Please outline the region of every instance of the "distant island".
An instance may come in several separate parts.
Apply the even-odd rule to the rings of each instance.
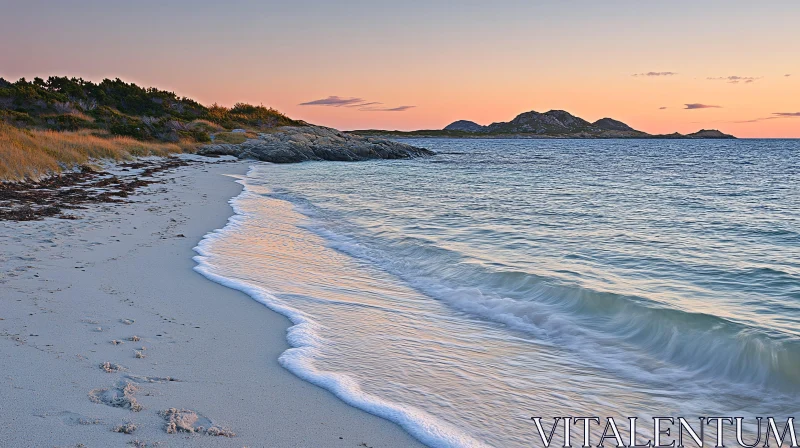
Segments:
[[[350,131],[354,134],[377,136],[412,137],[489,138],[620,138],[695,139],[732,139],[737,137],[714,130],[702,130],[689,134],[672,133],[656,135],[637,130],[622,122],[611,118],[603,118],[592,123],[562,110],[553,110],[543,113],[533,111],[522,113],[509,122],[497,122],[484,126],[468,120],[458,120],[440,130],[395,131],[381,130],[362,130]]]

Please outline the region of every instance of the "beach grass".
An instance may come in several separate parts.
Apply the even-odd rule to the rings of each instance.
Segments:
[[[204,119],[196,119],[189,123],[188,126],[189,129],[203,131],[209,133],[220,132],[225,131],[225,128],[218,124]]]
[[[96,131],[83,130],[72,132],[64,132],[45,130],[22,129],[0,122],[0,181],[14,181],[35,180],[101,159],[120,161],[148,155],[160,156],[191,151],[195,145],[188,142],[169,143],[140,141],[130,137],[120,136],[113,136],[104,131]]]
[[[218,133],[214,134],[214,142],[217,143],[240,144],[244,142],[248,139],[254,139],[259,137],[256,133],[249,131],[245,133],[223,132]]]

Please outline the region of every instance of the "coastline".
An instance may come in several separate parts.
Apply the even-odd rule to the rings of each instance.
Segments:
[[[228,201],[242,190],[233,180],[246,174],[248,162],[192,164],[156,174],[160,182],[145,187],[122,204],[93,204],[73,220],[48,219],[28,222],[0,221],[0,242],[5,247],[0,257],[0,357],[3,367],[3,382],[0,386],[0,440],[11,446],[130,446],[135,440],[150,446],[249,446],[404,447],[423,446],[395,424],[345,404],[328,391],[297,378],[278,363],[278,357],[289,347],[285,335],[290,321],[244,294],[213,282],[194,271],[193,248],[210,231],[223,227],[232,212]],[[173,408],[191,410],[200,417],[197,423],[235,433],[234,438],[200,433],[167,434],[167,420],[159,413]],[[107,398],[127,384],[137,389],[131,395],[144,408],[138,413]],[[132,422],[138,428],[130,435],[112,431],[116,426]],[[108,361],[110,373],[99,366]]]
[[[731,139],[729,138],[703,137],[677,137],[666,135],[636,136],[605,136],[547,135],[521,134],[492,134],[482,135],[478,134],[458,135],[410,134],[405,133],[399,134],[395,134],[391,132],[385,133],[370,133],[358,131],[345,131],[345,132],[365,137],[399,140],[428,139],[464,139],[487,140],[512,140],[516,139],[523,140],[712,140]]]

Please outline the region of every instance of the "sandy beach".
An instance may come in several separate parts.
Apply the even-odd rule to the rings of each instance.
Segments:
[[[28,222],[0,221],[0,347],[0,442],[7,447],[217,446],[222,447],[402,447],[421,446],[396,425],[342,403],[329,392],[298,379],[279,365],[277,358],[288,347],[285,337],[288,321],[247,296],[210,281],[194,271],[193,248],[207,232],[223,227],[232,211],[227,202],[242,190],[235,180],[247,172],[248,162],[204,163],[198,162],[156,174],[160,182],[144,187],[121,204],[95,204],[73,213],[81,218],[69,220],[51,218]]]

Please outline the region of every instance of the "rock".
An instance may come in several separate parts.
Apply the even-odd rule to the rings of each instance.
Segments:
[[[370,138],[343,133],[334,129],[311,125],[299,127],[280,127],[276,132],[260,134],[258,139],[249,139],[240,144],[211,144],[200,147],[197,153],[203,155],[229,155],[244,159],[253,159],[275,163],[292,163],[317,160],[346,161],[357,161],[371,159],[402,159],[434,155],[433,151],[379,138]]]

